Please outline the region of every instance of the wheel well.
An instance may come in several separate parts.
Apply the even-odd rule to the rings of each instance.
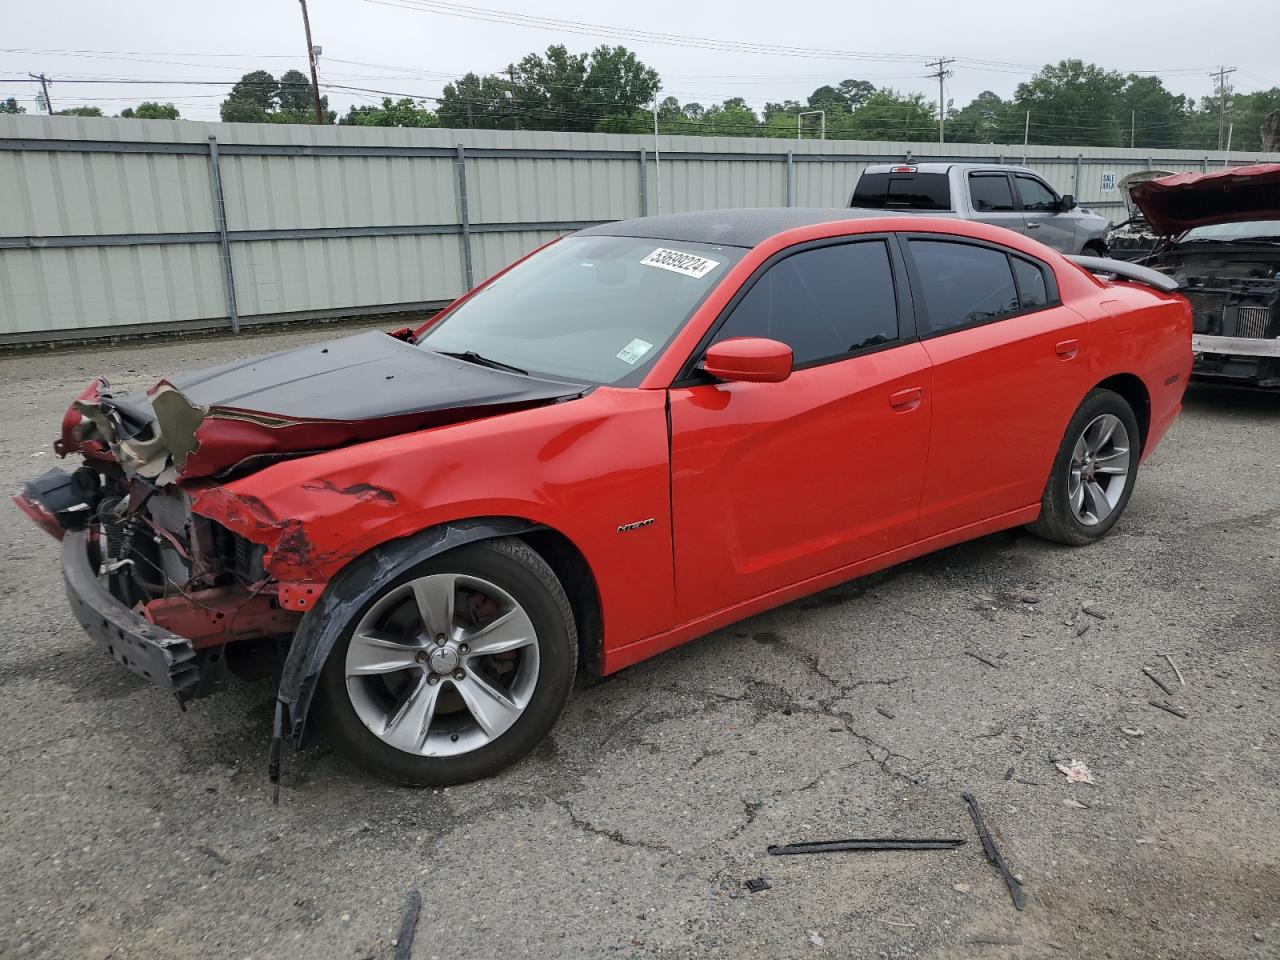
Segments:
[[[1095,239],[1088,242],[1084,245],[1082,252],[1086,254],[1091,250],[1101,256],[1105,256],[1108,251],[1108,247],[1105,241]]]
[[[1130,406],[1138,422],[1140,437],[1144,450],[1150,422],[1150,398],[1146,387],[1140,378],[1132,374],[1117,374],[1097,384],[1097,389],[1108,389],[1122,396]]]
[[[548,563],[564,588],[574,613],[579,646],[579,661],[588,672],[598,675],[602,668],[602,615],[597,586],[594,576],[584,556],[568,538],[553,529],[539,528],[518,536]]]

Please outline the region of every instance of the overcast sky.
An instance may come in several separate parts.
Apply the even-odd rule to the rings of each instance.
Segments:
[[[946,94],[960,106],[986,88],[1007,96],[1041,64],[1075,56],[1119,71],[1159,71],[1170,89],[1196,98],[1212,92],[1208,72],[1218,64],[1239,67],[1232,80],[1241,93],[1280,86],[1280,0],[1243,0],[1212,7],[1202,0],[1042,4],[1019,0],[880,0],[791,0],[787,2],[660,0],[620,3],[561,0],[555,4],[510,0],[449,0],[309,0],[314,42],[322,46],[321,81],[417,96],[438,96],[448,79],[468,71],[491,72],[556,42],[581,51],[601,43],[624,44],[663,76],[663,93],[707,105],[738,94],[758,108],[767,100],[802,99],[818,85],[851,77],[936,98],[937,83],[926,76],[925,60],[940,55],[957,58]],[[186,119],[216,119],[225,87],[160,85],[159,80],[234,80],[250,69],[307,69],[298,0],[230,0],[198,4],[185,0],[53,0],[6,0],[0,39],[0,77],[9,79],[43,71],[54,80],[51,93],[55,109],[90,103],[111,114],[145,99],[176,103]],[[573,22],[572,30],[500,22],[515,14]],[[0,86],[34,112],[38,83],[26,82]],[[340,111],[369,99],[330,90],[330,105]],[[72,78],[149,80],[138,85],[74,83]],[[632,30],[665,35],[676,43],[622,35]],[[769,44],[768,53],[743,51],[744,44]],[[453,15],[468,8],[491,20]]]

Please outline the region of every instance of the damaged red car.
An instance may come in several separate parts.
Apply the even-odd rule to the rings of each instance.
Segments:
[[[552,243],[487,281],[417,330],[368,332],[163,380],[143,395],[118,394],[99,378],[70,405],[56,449],[84,465],[31,480],[16,500],[25,512],[60,539],[69,605],[89,636],[120,664],[186,703],[252,671],[279,671],[272,775],[282,743],[321,721],[342,753],[380,775],[405,785],[449,784],[490,775],[513,763],[545,737],[566,703],[578,668],[608,674],[754,613],[960,541],[1021,524],[1058,543],[1084,545],[1104,536],[1124,512],[1142,462],[1176,418],[1191,366],[1191,311],[1168,277],[1127,263],[1068,259],[1023,236],[981,224],[785,208],[685,214],[599,225]]]

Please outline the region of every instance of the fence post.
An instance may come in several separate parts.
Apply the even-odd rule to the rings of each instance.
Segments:
[[[647,151],[643,146],[639,150],[639,190],[640,216],[644,217],[648,215],[647,158]]]
[[[794,156],[792,151],[788,151],[786,155],[786,206],[790,207],[794,205],[794,189],[793,185],[794,167]]]
[[[455,169],[461,231],[465,287],[468,291],[472,289],[474,282],[472,245],[465,166],[465,146],[459,143],[456,148]]]
[[[1201,170],[1202,173],[1208,171],[1208,160],[1207,156],[1202,159]]]
[[[224,285],[226,307],[233,334],[238,334],[240,326],[226,219],[224,194],[220,170],[220,160],[216,136],[210,135],[208,140],[210,167],[210,178],[215,226],[219,241],[219,256]]]
[[[1077,158],[1075,171],[1074,192],[1077,203],[1082,203],[1081,183],[1082,163],[1082,154],[1078,154]]]

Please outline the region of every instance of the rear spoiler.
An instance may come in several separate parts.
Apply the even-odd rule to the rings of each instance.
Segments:
[[[1077,255],[1067,255],[1066,259],[1092,273],[1137,282],[1167,293],[1177,291],[1182,285],[1177,279],[1153,269],[1130,262],[1115,259]]]

